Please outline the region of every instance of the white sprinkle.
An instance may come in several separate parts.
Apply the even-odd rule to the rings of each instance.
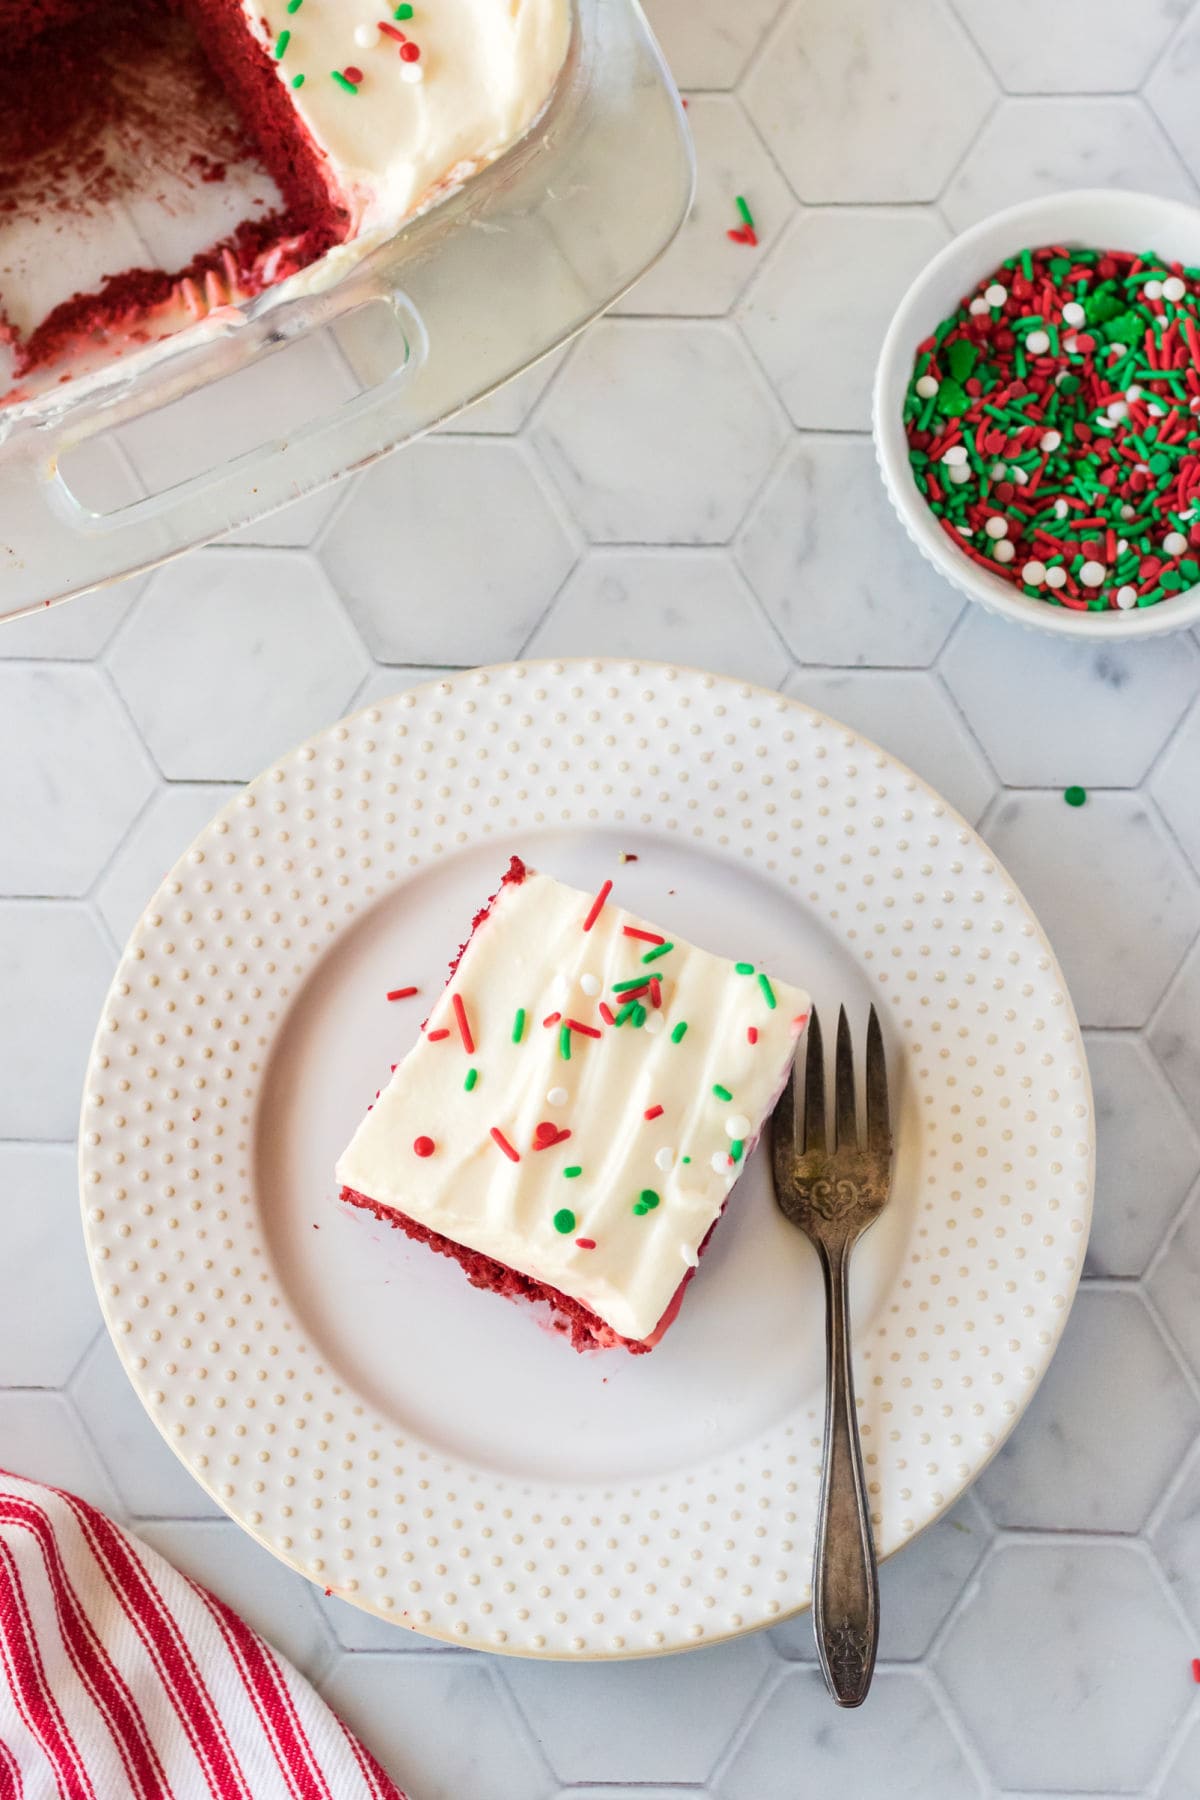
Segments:
[[[964,465],[952,465],[946,471],[948,480],[955,485],[961,485],[971,480],[971,471],[969,467]]]
[[[1068,327],[1078,327],[1084,325],[1086,321],[1086,313],[1084,307],[1076,301],[1069,301],[1062,307],[1062,320]]]
[[[1123,504],[1120,510],[1121,518],[1125,521],[1131,521],[1137,517],[1136,508],[1128,504]]]
[[[1006,468],[1004,464],[1000,462],[996,462],[991,466],[990,475],[992,480],[999,480],[1004,478],[1006,474]]]
[[[717,1151],[712,1154],[711,1165],[713,1171],[719,1174],[727,1174],[731,1166],[731,1159],[728,1153],[723,1151]]]
[[[1116,547],[1118,556],[1124,554],[1128,549],[1129,546],[1127,538],[1118,538]]]
[[[1098,561],[1088,559],[1083,565],[1078,575],[1084,585],[1095,588],[1102,584],[1106,575],[1105,565]]]
[[[972,315],[979,316],[989,312],[990,310],[987,300],[980,295],[971,300],[969,307],[969,311]]]
[[[659,1010],[650,1010],[642,1028],[648,1035],[657,1035],[663,1028],[663,1013]]]
[[[1165,410],[1162,405],[1154,401],[1147,401],[1147,412],[1151,417],[1160,418],[1165,415]]]
[[[1008,533],[1008,523],[1006,519],[998,515],[993,515],[986,520],[985,528],[987,535],[995,540],[1006,537]]]
[[[1019,486],[1027,483],[1029,478],[1027,472],[1018,465],[1010,465],[1008,472],[1009,476],[1014,483]]]
[[[1066,570],[1058,564],[1047,569],[1046,584],[1053,588],[1060,588],[1065,585],[1067,578]]]
[[[725,1132],[733,1140],[744,1139],[749,1135],[751,1128],[751,1121],[745,1114],[735,1113],[728,1116],[725,1121]]]
[[[1024,343],[1029,354],[1036,356],[1042,355],[1050,349],[1050,338],[1045,331],[1035,329],[1027,334]]]
[[[949,447],[943,454],[941,459],[942,463],[949,467],[958,466],[966,464],[968,459],[968,453],[966,447],[960,443]]]
[[[1110,342],[1107,347],[1107,352],[1111,361],[1119,360],[1128,354],[1128,347],[1122,343],[1118,342]]]
[[[1040,441],[1040,448],[1046,452],[1052,452],[1060,446],[1062,441],[1062,436],[1060,432],[1054,429],[1049,429],[1042,434]]]
[[[1134,383],[1130,385],[1126,392],[1126,399],[1131,402],[1134,402],[1142,397],[1143,391],[1139,384]]]
[[[548,1104],[555,1107],[560,1107],[566,1104],[569,1098],[568,1091],[560,1085],[552,1088],[547,1092],[546,1099]]]
[[[674,1150],[670,1147],[664,1146],[655,1152],[654,1161],[656,1168],[663,1172],[667,1172],[672,1168],[674,1161]]]
[[[580,975],[579,985],[583,993],[590,997],[594,997],[600,992],[601,983],[598,977],[588,971]]]
[[[971,537],[975,534],[972,528],[964,524],[959,524],[956,528],[959,534],[965,537]]]
[[[1066,501],[1060,498],[1055,501],[1054,506],[1055,517],[1060,520],[1065,519],[1068,515],[1069,509]]]
[[[1118,608],[1122,610],[1128,610],[1135,606],[1137,599],[1136,589],[1130,585],[1123,585],[1117,590],[1115,598]]]
[[[1164,294],[1164,287],[1162,282],[1156,278],[1151,278],[1145,282],[1142,290],[1145,297],[1150,300],[1154,300],[1162,298]]]
[[[989,307],[995,308],[1002,307],[1008,298],[1008,291],[1001,283],[992,283],[985,291],[983,296]]]
[[[998,562],[1005,564],[1013,561],[1015,557],[1015,548],[1012,543],[1007,540],[1001,540],[995,543],[993,551],[994,559]]]
[[[372,23],[364,23],[356,27],[353,35],[356,46],[363,49],[371,49],[377,46],[380,40],[381,34],[377,25]]]
[[[1069,354],[1076,354],[1079,348],[1078,339],[1073,335],[1069,335],[1063,339],[1063,348]],[[1056,379],[1062,380],[1062,371]]]
[[[1045,582],[1047,572],[1044,564],[1037,560],[1031,560],[1025,564],[1022,570],[1022,577],[1024,582],[1029,585],[1040,586]]]
[[[1162,294],[1163,298],[1173,303],[1180,301],[1186,296],[1186,282],[1178,276],[1171,276],[1162,282]]]
[[[937,379],[927,373],[918,378],[915,385],[917,396],[923,399],[933,398],[937,393],[940,385]]]
[[[410,84],[420,84],[424,78],[423,63],[419,62],[402,62],[400,66],[400,75],[402,80]]]
[[[1113,421],[1119,421],[1128,417],[1129,409],[1127,402],[1122,399],[1116,399],[1107,404],[1106,411],[1107,417]]]
[[[1180,556],[1188,549],[1188,539],[1184,534],[1177,532],[1169,532],[1162,541],[1162,547],[1165,553],[1170,556]]]

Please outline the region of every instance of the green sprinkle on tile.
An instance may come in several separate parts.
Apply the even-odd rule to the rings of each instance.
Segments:
[[[670,942],[665,942],[653,947],[641,956],[642,964],[648,964],[670,953],[674,948],[674,944]]]
[[[728,1102],[732,1100],[732,1093],[721,1084],[714,1084],[712,1092],[720,1101]]]
[[[763,973],[759,973],[758,981],[768,1008],[774,1010],[777,1004],[776,997],[768,977]]]
[[[464,1088],[467,1092],[471,1092],[477,1084],[478,1080],[478,1070],[473,1067],[468,1069],[464,1082]]]
[[[512,1042],[517,1045],[522,1041],[526,1019],[525,1009],[519,1007],[515,1014],[512,1032]]]
[[[568,1179],[573,1179],[579,1177],[582,1173],[582,1167],[578,1165],[574,1165],[564,1168],[562,1171],[563,1176]]]
[[[576,1215],[570,1209],[564,1208],[555,1213],[553,1221],[556,1231],[564,1235],[568,1234],[576,1228]]]
[[[680,1021],[673,1029],[671,1035],[672,1042],[676,1044],[680,1044],[688,1029],[687,1021]]]
[[[569,1027],[564,1024],[560,1029],[559,1038],[559,1053],[563,1060],[571,1060],[571,1035]]]
[[[1080,786],[1070,786],[1064,792],[1064,800],[1069,806],[1079,807],[1086,803],[1087,795],[1086,790]]]
[[[734,964],[735,972],[741,975],[751,975],[755,973],[755,965],[748,962],[738,962]]]

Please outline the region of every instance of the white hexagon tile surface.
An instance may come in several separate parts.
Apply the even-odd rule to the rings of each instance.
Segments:
[[[1043,1800],[1200,1799],[1200,1445],[1200,643],[1187,636],[1098,652],[1011,630],[965,605],[913,553],[883,500],[866,431],[874,356],[896,298],[952,231],[1017,198],[1084,182],[1200,193],[1200,5],[1191,0],[906,0],[647,0],[688,101],[700,165],[697,208],[672,251],[607,321],[420,445],[152,576],[0,630],[0,1460],[94,1497],[228,1597],[300,1664],[421,1800]],[[676,657],[784,688],[895,751],[983,830],[1046,923],[1089,1034],[1100,1150],[1096,1219],[1079,1306],[1030,1413],[969,1496],[882,1571],[882,1665],[865,1711],[838,1716],[824,1697],[805,1617],[756,1638],[660,1663],[565,1668],[492,1660],[411,1637],[308,1586],[218,1515],[144,1415],[103,1335],[77,1235],[72,1144],[83,1063],[117,949],[163,871],[237,782],[341,711],[452,668],[524,654]],[[209,461],[348,392],[345,365],[305,344],[263,365],[234,401],[206,397],[183,428],[139,423],[83,473],[106,503]],[[739,193],[752,209],[758,244],[731,242]]]

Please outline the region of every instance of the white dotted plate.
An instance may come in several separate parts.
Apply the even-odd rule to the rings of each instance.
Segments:
[[[653,1356],[577,1355],[527,1308],[472,1289],[456,1266],[337,1201],[332,1166],[381,1077],[407,1046],[470,921],[515,849],[560,878],[591,888],[612,873],[623,903],[707,946],[808,986],[823,1009],[881,1007],[891,1062],[898,1150],[893,1203],[858,1252],[853,1277],[861,1422],[878,1547],[887,1555],[943,1511],[987,1462],[1030,1398],[1060,1336],[1082,1264],[1092,1198],[1092,1108],[1083,1047],[1059,969],[1024,900],[980,840],[933,792],[880,750],[792,700],[672,666],[586,662],[469,672],[370,708],[280,760],[216,817],[162,886],[126,949],[97,1034],[83,1105],[81,1163],[86,1234],[107,1322],[137,1391],[180,1457],[228,1512],[284,1561],[371,1612],[454,1642],[548,1657],[607,1657],[680,1648],[754,1628],[806,1605],[819,1468],[823,1375],[822,1301],[813,1253],[772,1208],[763,1151],[754,1156],[675,1325]],[[385,991],[413,981],[423,998],[389,1006]]]

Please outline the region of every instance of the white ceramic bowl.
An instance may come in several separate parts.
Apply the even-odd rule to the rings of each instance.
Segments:
[[[1024,625],[1067,636],[1109,640],[1156,635],[1188,627],[1200,620],[1200,585],[1184,590],[1153,606],[1125,611],[1081,612],[1032,599],[1007,580],[979,567],[956,550],[921,496],[910,469],[902,409],[917,346],[984,276],[1022,248],[1052,243],[1138,250],[1153,249],[1166,257],[1200,265],[1200,210],[1186,204],[1145,194],[1098,189],[1071,192],[1022,203],[993,215],[959,235],[919,273],[897,308],[880,352],[873,393],[873,433],[878,462],[891,502],[915,546],[952,585],[987,609]]]

